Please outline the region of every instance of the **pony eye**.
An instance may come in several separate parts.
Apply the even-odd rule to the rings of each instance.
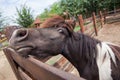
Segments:
[[[61,29],[58,30],[59,33],[63,33],[63,30]]]

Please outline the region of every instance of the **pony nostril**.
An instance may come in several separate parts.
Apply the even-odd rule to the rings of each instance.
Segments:
[[[18,33],[17,37],[24,37],[27,33],[27,31],[25,30],[23,30],[19,32]]]
[[[16,37],[18,40],[19,41],[23,40],[24,39],[28,36],[28,30],[25,29],[21,29],[17,31],[17,33]]]
[[[27,38],[28,38],[29,31],[27,30],[29,29],[18,29],[14,31],[9,41],[10,45],[16,45],[16,43],[20,42],[26,39]]]

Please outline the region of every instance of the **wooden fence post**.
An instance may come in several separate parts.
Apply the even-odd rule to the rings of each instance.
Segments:
[[[84,23],[82,15],[79,15],[78,17],[79,21],[80,29],[81,27],[81,31],[83,34],[85,30],[84,26]]]
[[[17,69],[18,68],[14,61],[13,60],[11,55],[10,52],[8,52],[6,48],[2,50],[4,51],[6,58],[7,56],[7,59],[9,63],[10,64],[13,71],[14,72],[17,79],[18,80],[22,80],[22,79]]]
[[[100,10],[99,13],[100,17],[101,27],[103,27],[103,19],[102,12]]]
[[[98,35],[97,27],[96,20],[95,12],[94,11],[92,15],[93,19],[93,24],[96,36]]]
[[[106,22],[106,18],[107,12],[108,11],[104,10],[104,25]]]

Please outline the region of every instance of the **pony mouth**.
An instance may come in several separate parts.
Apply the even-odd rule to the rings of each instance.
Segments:
[[[30,46],[17,46],[13,49],[17,52],[20,53],[24,52],[23,53],[27,52],[27,53],[31,51],[34,47]]]
[[[31,50],[33,48],[31,47],[23,47],[16,49],[17,52],[21,52]]]
[[[16,52],[21,56],[27,58],[32,50],[34,48],[30,46],[23,46],[25,47],[20,47],[15,49]]]

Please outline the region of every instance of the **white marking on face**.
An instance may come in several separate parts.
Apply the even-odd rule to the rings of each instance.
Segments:
[[[99,71],[99,79],[102,80],[113,80],[111,76],[111,70],[112,72],[111,67],[111,63],[110,59],[111,57],[113,61],[116,66],[116,61],[115,56],[113,52],[109,46],[108,47],[107,43],[103,42],[102,42],[100,47],[100,44],[97,44],[98,53],[97,58],[97,63]]]
[[[11,44],[11,40],[17,33],[19,29],[18,29],[14,31],[10,39],[9,40],[9,44]]]

